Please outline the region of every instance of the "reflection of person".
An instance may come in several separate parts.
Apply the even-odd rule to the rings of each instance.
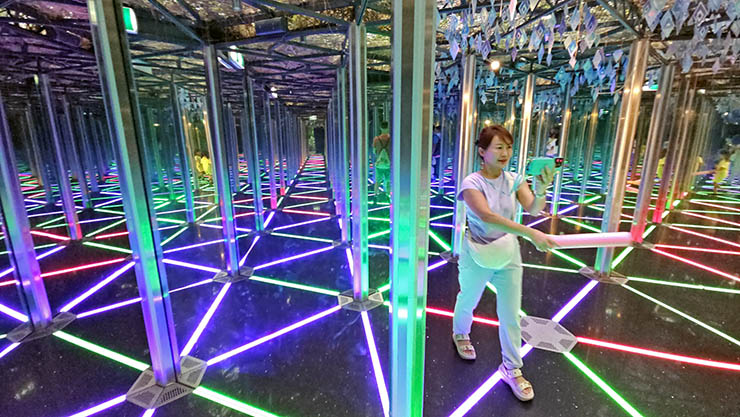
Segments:
[[[668,150],[664,148],[665,149],[662,149],[660,154],[660,158],[658,162],[657,170],[656,174],[659,179],[662,179],[663,172],[665,164],[667,154]]]
[[[211,162],[207,154],[201,151],[195,151],[196,167],[195,166],[199,178],[204,178],[210,182],[211,180]]]
[[[387,195],[389,191],[390,181],[390,165],[391,143],[391,139],[388,133],[388,123],[384,121],[380,123],[381,130],[381,134],[377,136],[373,139],[373,149],[375,156],[375,161],[374,166],[376,179],[374,185],[374,194],[377,201],[378,198],[379,186],[382,181],[384,195]]]
[[[440,158],[441,143],[442,139],[441,133],[441,129],[439,125],[435,125],[433,129],[432,140],[432,176],[436,177],[437,169],[437,164],[441,163]]]
[[[719,184],[727,178],[729,173],[730,163],[730,154],[726,151],[722,151],[720,154],[720,158],[715,166],[714,170],[713,185],[714,183],[713,190],[716,194],[719,190]]]
[[[740,180],[740,145],[735,145],[731,154],[729,158],[730,162],[730,171],[731,173],[729,182],[733,183],[737,180]]]
[[[458,264],[460,291],[457,296],[453,321],[453,340],[462,359],[472,360],[477,357],[469,336],[474,312],[488,281],[495,286],[497,293],[497,313],[500,321],[499,336],[502,349],[503,362],[499,368],[503,379],[510,386],[516,397],[523,401],[532,400],[534,393],[531,384],[523,378],[520,369],[524,365],[519,351],[522,344],[519,313],[521,302],[522,280],[522,264],[518,241],[507,233],[529,238],[538,250],[546,251],[554,247],[555,243],[546,233],[514,222],[517,201],[531,214],[538,214],[545,207],[545,189],[552,182],[554,171],[548,168],[535,178],[535,194],[520,176],[504,170],[512,154],[513,136],[499,124],[483,128],[476,144],[482,162],[480,171],[468,175],[463,181],[456,197],[465,202],[468,228],[460,253]],[[478,264],[472,256],[480,245],[486,245],[506,237],[508,242],[516,247],[511,248],[514,255],[507,265],[499,269],[489,269]]]

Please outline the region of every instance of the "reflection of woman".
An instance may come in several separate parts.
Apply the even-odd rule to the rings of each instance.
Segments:
[[[488,281],[495,286],[497,293],[497,313],[500,323],[499,332],[503,361],[499,369],[505,382],[511,387],[516,397],[523,401],[531,400],[534,394],[531,384],[523,378],[520,369],[523,365],[520,353],[521,335],[519,312],[521,303],[522,273],[521,257],[518,242],[512,234],[529,238],[539,250],[546,251],[554,247],[555,243],[549,236],[535,229],[514,222],[517,201],[531,214],[538,214],[545,207],[545,189],[553,180],[553,171],[548,168],[535,178],[535,194],[521,177],[504,170],[512,154],[513,136],[500,125],[485,127],[480,133],[477,143],[478,153],[482,160],[481,170],[467,176],[459,187],[457,199],[464,200],[467,210],[468,231],[461,250],[459,262],[459,277],[460,291],[457,296],[453,324],[453,338],[459,354],[463,359],[472,360],[477,357],[469,336],[474,312]],[[503,260],[503,267],[493,269],[479,265],[483,247],[490,245],[498,246],[506,241],[512,258]]]

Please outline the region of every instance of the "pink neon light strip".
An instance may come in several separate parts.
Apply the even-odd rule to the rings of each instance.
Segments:
[[[698,204],[712,207],[717,208],[719,208],[731,211],[735,211],[740,212],[740,209],[728,207],[720,205],[703,202],[696,201],[694,200],[689,201],[694,204]]]
[[[672,225],[668,228],[701,237],[716,241],[740,248],[740,244],[730,241],[701,233],[685,229]]]
[[[208,360],[207,363],[208,366],[218,363],[261,344],[274,339],[293,330],[297,329],[314,321],[318,320],[335,312],[340,310],[341,306],[338,305],[334,307],[307,318],[275,332],[262,337],[249,343],[220,355]]]
[[[665,256],[685,263],[713,273],[733,280],[739,282],[740,282],[740,277],[727,273],[694,261],[657,249],[652,248],[651,251]]]
[[[683,212],[682,214],[688,215],[694,217],[710,220],[710,221],[715,222],[726,224],[738,227],[740,227],[740,223],[738,223],[713,217],[703,215],[689,212]]]
[[[685,246],[672,245],[662,244],[656,244],[653,246],[660,248],[670,249],[691,251],[696,252],[703,252],[723,254],[732,255],[740,255],[740,251],[733,251],[714,249],[703,248],[699,247]]]
[[[287,213],[302,214],[320,216],[326,217],[330,217],[331,215],[330,213],[318,212],[307,211],[290,209],[284,209],[281,211]]]
[[[61,241],[69,241],[70,239],[69,237],[57,235],[55,234],[39,231],[38,231],[33,230],[29,232],[33,235],[45,237]]]
[[[123,235],[128,235],[129,232],[127,231],[123,231],[125,232],[118,232],[114,233],[106,234],[95,236],[94,240],[95,239],[97,240],[104,239],[114,237],[125,236]]]
[[[44,278],[59,275],[71,272],[103,266],[125,261],[125,258],[118,258],[110,260],[94,263],[79,266],[50,272],[40,274]]]
[[[740,364],[716,361],[658,351],[620,344],[583,337],[577,337],[579,343],[602,347],[651,357],[675,361],[697,365],[737,371],[740,371]]]

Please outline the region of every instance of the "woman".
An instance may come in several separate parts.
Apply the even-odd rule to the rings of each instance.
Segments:
[[[545,189],[552,181],[554,172],[549,168],[535,178],[535,194],[530,188],[526,181],[505,169],[512,154],[513,136],[499,124],[482,129],[476,143],[478,153],[482,160],[482,169],[467,176],[462,183],[457,198],[464,201],[466,206],[468,229],[459,258],[459,277],[460,291],[457,296],[453,321],[453,340],[461,358],[474,361],[476,354],[469,336],[474,312],[488,281],[497,289],[497,314],[500,322],[499,335],[502,348],[503,363],[499,367],[502,378],[511,388],[516,397],[523,401],[532,400],[534,393],[531,384],[523,378],[520,369],[523,365],[520,353],[521,335],[519,312],[521,303],[522,265],[518,242],[515,237],[509,236],[501,242],[511,242],[511,258],[502,268],[492,269],[480,266],[473,257],[481,253],[478,248],[511,234],[530,239],[539,251],[546,251],[556,246],[555,242],[547,235],[535,229],[513,222],[517,201],[532,215],[539,213],[545,207]]]

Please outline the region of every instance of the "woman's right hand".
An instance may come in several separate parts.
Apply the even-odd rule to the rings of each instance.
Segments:
[[[535,229],[530,229],[530,233],[529,236],[532,242],[539,251],[544,252],[548,252],[557,246],[556,242],[547,234]]]

